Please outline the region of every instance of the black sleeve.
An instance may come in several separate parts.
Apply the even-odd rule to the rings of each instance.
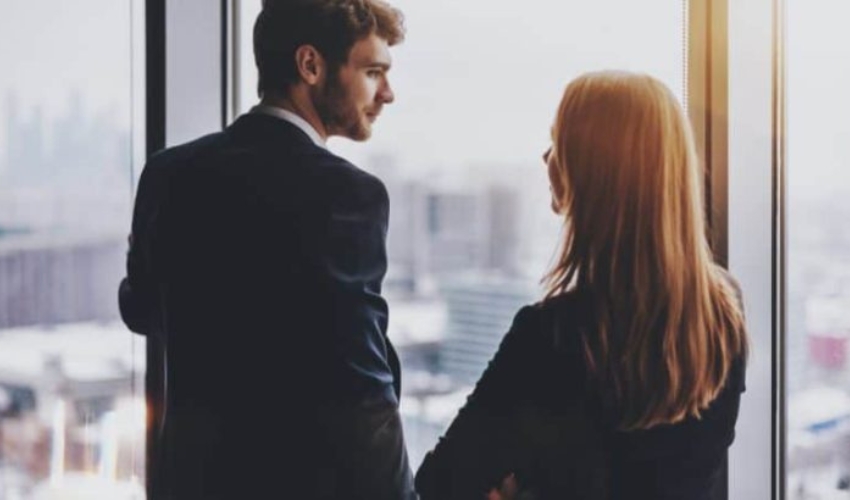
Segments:
[[[416,500],[398,406],[381,398],[373,400],[363,400],[356,405],[339,407],[324,415],[326,433],[324,437],[334,450],[333,467],[336,478],[334,497],[355,500]]]
[[[322,276],[324,283],[324,300],[328,306],[330,333],[337,369],[336,379],[344,396],[348,396],[354,401],[381,396],[397,404],[397,396],[393,390],[394,375],[389,365],[386,335],[388,316],[387,303],[381,295],[381,283],[387,268],[385,244],[388,216],[388,198],[383,185],[378,180],[353,186],[349,191],[334,201],[329,216]]]
[[[510,410],[513,403],[522,398],[524,383],[533,363],[533,337],[530,333],[533,328],[534,308],[529,306],[520,310],[514,320],[512,327],[502,341],[497,352],[480,379],[463,407],[433,451],[428,453],[417,473],[415,484],[422,500],[439,499],[461,499],[484,498],[489,490],[499,485],[502,479],[512,472],[514,458],[507,434],[512,427],[513,416]]]
[[[357,179],[346,192],[333,201],[328,223],[327,255],[324,264],[324,274],[331,326],[332,345],[335,352],[335,394],[328,396],[340,398],[339,410],[328,416],[327,428],[336,449],[340,483],[340,495],[354,499],[411,499],[415,497],[398,407],[398,395],[395,389],[396,375],[390,366],[388,342],[386,338],[388,307],[381,295],[381,283],[387,268],[385,243],[388,220],[389,201],[383,183],[372,177]]]
[[[153,249],[159,213],[163,201],[165,185],[161,169],[149,165],[144,168],[139,181],[136,198],[127,259],[127,275],[119,284],[119,306],[122,319],[131,331],[147,335],[154,332],[158,302],[154,277]]]

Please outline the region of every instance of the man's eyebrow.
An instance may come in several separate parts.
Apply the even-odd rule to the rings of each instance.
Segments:
[[[381,69],[385,71],[389,71],[391,67],[391,64],[386,62],[377,61],[373,61],[365,64],[364,67],[371,68],[377,68]]]

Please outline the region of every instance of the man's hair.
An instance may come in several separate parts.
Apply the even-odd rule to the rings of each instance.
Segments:
[[[400,43],[404,37],[403,17],[400,11],[381,0],[263,0],[263,5],[254,27],[254,52],[258,73],[258,91],[260,95],[269,92],[282,92],[299,79],[294,55],[299,46],[312,45],[323,55],[332,73],[347,61],[350,50],[356,42],[374,33],[387,41],[390,46]]]

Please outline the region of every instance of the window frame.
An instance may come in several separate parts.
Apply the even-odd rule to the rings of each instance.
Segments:
[[[711,243],[718,262],[730,269],[742,284],[752,349],[748,363],[748,381],[736,430],[736,441],[730,450],[729,491],[732,499],[757,498],[785,499],[786,461],[786,290],[785,39],[785,0],[753,0],[746,5],[725,0],[690,0],[689,81],[688,107],[706,177],[706,207]],[[740,134],[747,137],[747,144],[770,153],[757,165],[745,165],[758,172],[744,174],[741,167],[731,170],[739,160],[740,150],[735,147]],[[743,62],[754,54],[769,64],[747,71],[756,83],[745,88],[733,77],[744,70]],[[769,89],[756,106],[743,106],[740,96],[765,87]],[[760,191],[769,190],[768,196],[753,196],[742,185],[754,182]],[[770,228],[766,239],[756,229],[763,225]]]
[[[178,2],[163,0],[145,0],[146,92],[146,158],[163,149],[223,128],[227,121],[232,82],[230,75],[229,38],[230,12],[227,0],[212,3],[208,0],[182,0]],[[164,345],[159,338],[147,337],[147,367],[145,377],[145,395],[148,409],[146,436],[146,485],[147,499],[164,498],[161,464],[156,458],[160,456],[159,439],[164,421],[164,404],[166,391]],[[182,29],[190,25],[193,29]]]
[[[730,71],[734,71],[738,48],[733,44],[741,22],[729,0],[682,0],[686,10],[687,76],[686,108],[691,119],[700,156],[704,160],[706,205],[711,245],[720,264],[732,268],[744,287],[749,323],[758,325],[753,357],[760,359],[750,365],[747,392],[743,400],[736,441],[729,453],[730,472],[727,476],[731,498],[785,498],[785,263],[785,119],[784,0],[752,0],[758,7],[759,17],[768,16],[768,38],[755,41],[771,62],[769,73],[764,75],[770,82],[769,157],[769,171],[761,180],[770,183],[770,207],[759,206],[761,222],[754,218],[730,224],[730,209],[737,222],[742,194],[733,187],[737,177],[730,169],[732,150],[730,131],[736,117],[730,108],[736,89],[730,87]],[[146,151],[149,156],[165,147],[223,128],[235,118],[239,97],[239,0],[184,0],[180,2],[146,0]],[[163,345],[156,338],[147,339],[146,396],[149,410],[147,426],[147,498],[160,498],[161,488],[157,466],[157,439],[162,422],[165,389]],[[754,259],[765,258],[764,253],[741,251],[747,240],[739,229],[760,223],[770,224],[770,241],[759,248],[770,248],[770,265],[751,271],[749,265]],[[757,473],[736,474],[737,463],[751,471],[756,467]],[[757,431],[769,422],[770,434]],[[754,290],[770,290],[766,298]],[[194,26],[191,30],[180,30],[180,26]],[[770,461],[756,460],[770,454]]]

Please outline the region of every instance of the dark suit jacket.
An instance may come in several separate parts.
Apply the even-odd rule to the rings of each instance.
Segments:
[[[388,196],[381,181],[315,144],[296,126],[275,117],[248,113],[222,132],[162,152],[151,158],[140,176],[126,274],[119,293],[122,318],[133,332],[161,337],[166,348],[166,391],[160,462],[169,498],[285,498],[408,499],[413,494],[398,410],[400,379],[398,359],[386,335],[388,309],[380,293],[386,266],[385,238],[388,218]]]
[[[592,307],[575,291],[521,309],[495,355],[464,406],[434,450],[426,456],[416,476],[416,487],[423,500],[454,500],[482,498],[508,474],[517,474],[522,498],[544,500],[726,500],[726,453],[733,440],[740,396],[744,388],[744,360],[737,360],[721,393],[698,420],[691,417],[680,423],[627,432],[616,431],[616,420],[588,379],[580,332],[593,326]]]

